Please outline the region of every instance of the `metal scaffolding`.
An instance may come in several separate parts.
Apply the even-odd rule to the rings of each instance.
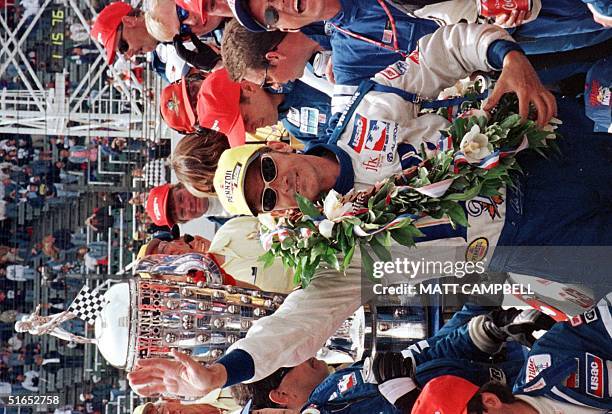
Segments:
[[[101,45],[96,42],[87,41],[87,48],[99,51],[94,61],[89,63],[86,71],[70,63],[64,43],[67,39],[65,25],[67,18],[83,27],[89,34],[89,23],[84,13],[95,17],[96,13],[89,0],[64,0],[57,1],[41,0],[40,9],[32,16],[24,13],[18,21],[7,12],[9,5],[0,10],[0,77],[11,77],[8,72],[14,75],[12,85],[0,89],[0,133],[44,135],[122,137],[157,141],[161,138],[169,138],[168,130],[160,119],[157,100],[161,86],[161,79],[149,70],[143,70],[143,79],[139,81],[131,69],[121,72],[106,63]],[[48,51],[43,69],[32,64],[26,48],[27,43],[46,44]],[[28,39],[34,35],[33,30],[38,24],[49,28],[48,39]],[[55,59],[62,64],[56,71],[49,69]]]

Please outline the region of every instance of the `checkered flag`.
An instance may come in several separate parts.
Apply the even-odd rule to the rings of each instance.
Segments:
[[[87,286],[83,286],[81,290],[67,310],[75,315],[75,316],[91,325],[93,325],[97,316],[104,307],[105,303],[103,296],[96,291],[91,291]]]

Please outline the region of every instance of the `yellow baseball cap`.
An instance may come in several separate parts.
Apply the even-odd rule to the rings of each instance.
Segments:
[[[147,402],[147,403],[137,406],[134,410],[132,414],[144,414],[149,407],[154,407],[154,404],[150,402]]]
[[[219,160],[214,179],[214,187],[221,203],[225,210],[234,215],[256,215],[248,205],[245,195],[244,185],[247,169],[251,162],[257,158],[259,150],[265,147],[265,144],[249,144],[238,146],[224,151]]]

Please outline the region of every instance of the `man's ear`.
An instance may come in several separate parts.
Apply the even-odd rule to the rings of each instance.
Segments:
[[[280,62],[286,59],[286,56],[282,53],[277,50],[272,50],[274,51],[269,51],[265,53],[265,58],[269,63],[272,66],[278,66]]]
[[[485,408],[488,409],[501,409],[503,404],[497,395],[494,394],[489,392],[485,392],[481,393],[482,402]]]
[[[269,148],[275,151],[280,152],[289,153],[293,153],[295,149],[288,144],[280,141],[268,141],[266,144]]]
[[[240,83],[241,89],[241,93],[245,95],[245,96],[249,96],[253,94],[254,93],[256,89],[260,89],[259,85],[257,85],[252,82],[246,80],[242,80]]]
[[[288,403],[288,397],[285,393],[278,390],[279,389],[275,389],[270,391],[268,396],[271,401],[277,404],[284,406]]]
[[[122,22],[124,26],[129,27],[134,27],[137,25],[139,18],[138,16],[131,16],[127,15],[123,17],[122,18]]]

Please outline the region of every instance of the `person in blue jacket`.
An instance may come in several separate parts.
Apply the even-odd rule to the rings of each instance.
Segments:
[[[489,353],[482,351],[483,343],[498,350],[507,337],[508,326],[513,326],[515,331],[530,332],[537,328],[534,319],[515,319],[521,312],[515,309],[503,310],[496,308],[492,313],[490,307],[467,305],[450,319],[437,334],[426,341],[432,347],[419,346],[425,351],[414,355],[415,373],[410,373],[401,367],[402,361],[387,358],[373,366],[359,362],[330,374],[325,363],[313,358],[293,368],[282,368],[266,378],[250,384],[241,384],[233,387],[231,391],[240,404],[245,405],[244,414],[256,409],[285,407],[305,414],[334,413],[338,414],[359,413],[396,413],[409,412],[410,399],[404,399],[401,404],[392,405],[404,395],[418,396],[418,390],[431,379],[441,375],[450,374],[458,375],[479,384],[484,384],[492,379],[514,381],[524,361],[520,359],[502,364],[494,364]],[[483,337],[485,327],[498,333],[493,338]],[[381,365],[397,362],[395,367],[386,366],[385,378],[381,380],[379,370],[385,371]],[[373,369],[377,372],[370,376]],[[406,370],[413,371],[411,366]]]
[[[414,17],[385,0],[342,0],[297,2],[288,7],[262,0],[246,0],[229,3],[235,17],[247,29],[254,32],[279,29],[285,30],[302,29],[312,39],[320,43],[323,48],[332,51],[333,73],[335,84],[345,86],[355,86],[399,59],[406,59],[415,48],[417,40],[438,29],[440,21]],[[511,30],[512,34],[528,55],[535,55],[579,49],[599,44],[612,38],[612,32],[593,20],[593,16],[585,4],[579,0],[544,0],[539,16],[534,20]],[[558,64],[551,61],[550,66]],[[414,2],[422,6],[423,2]],[[604,3],[608,0],[597,0]],[[325,40],[324,34],[330,38]]]
[[[612,295],[608,294],[591,310],[573,317],[568,321],[556,323],[551,329],[535,342],[512,390],[497,383],[488,383],[479,388],[463,379],[451,376],[439,377],[425,387],[413,409],[412,414],[428,414],[437,410],[446,414],[479,413],[499,414],[504,413],[544,414],[583,414],[608,413],[612,408],[612,390],[610,386],[612,359]]]

